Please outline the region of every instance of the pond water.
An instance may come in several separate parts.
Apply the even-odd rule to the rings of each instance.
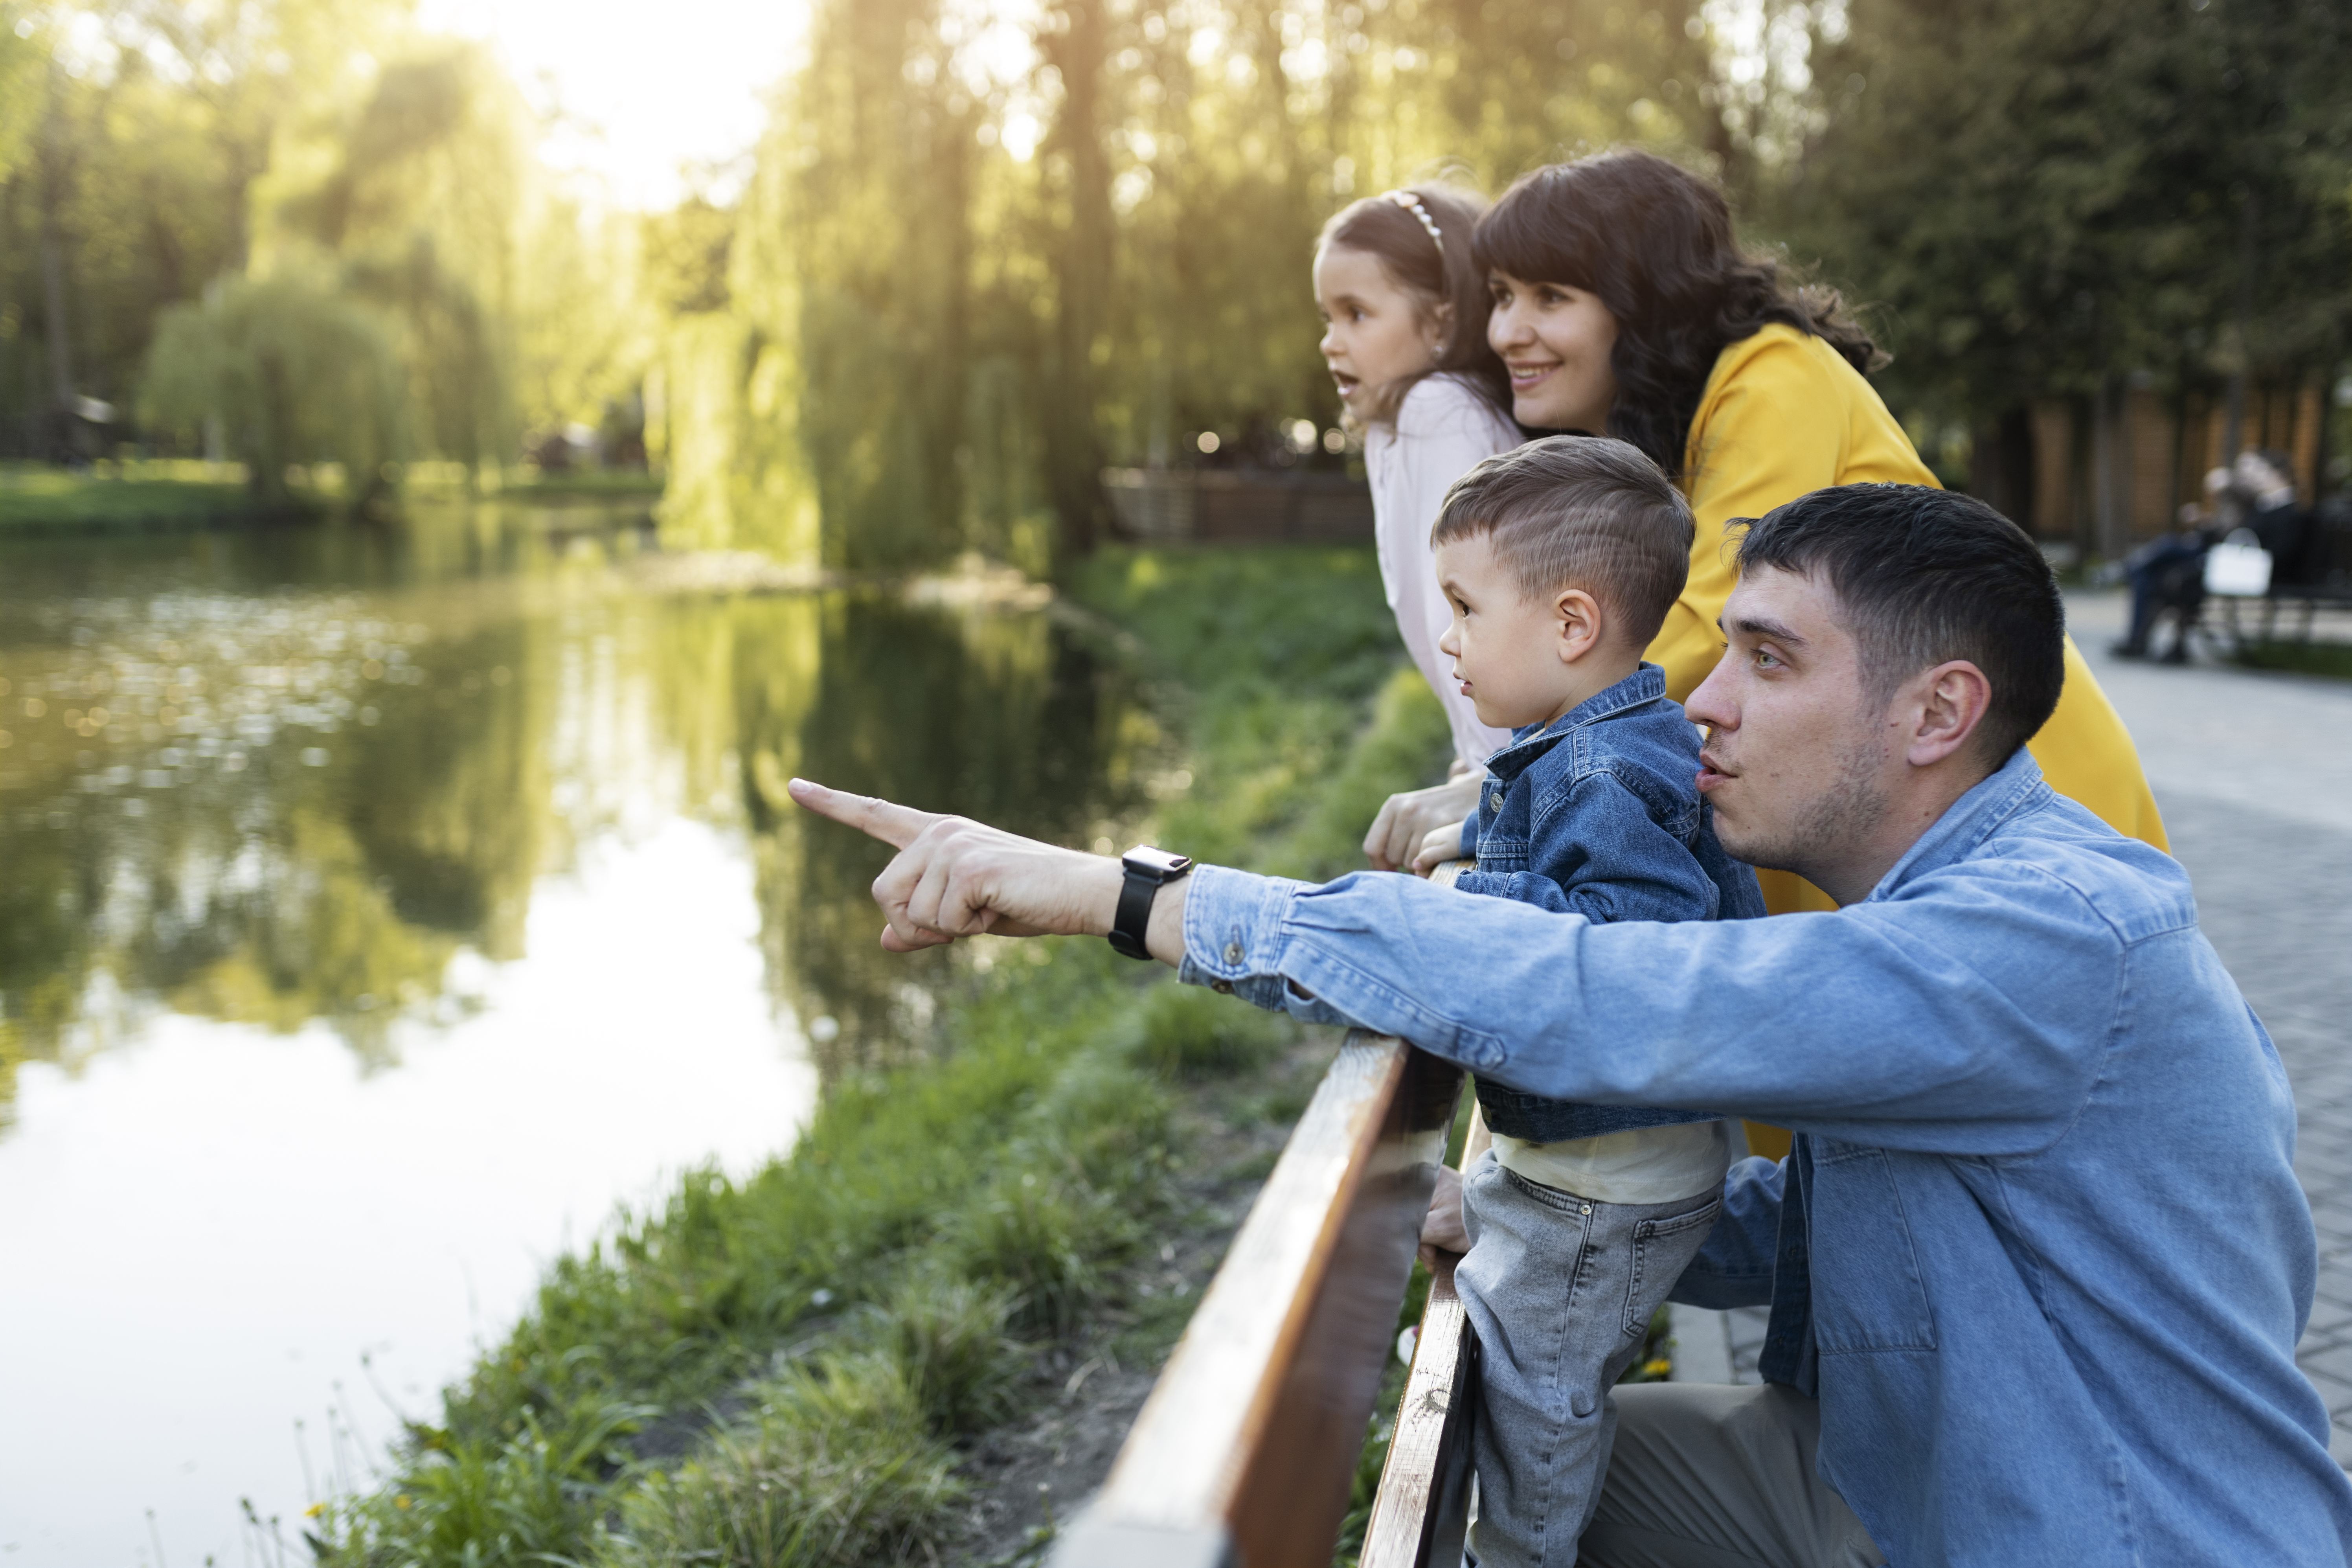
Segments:
[[[648,521],[626,509],[478,507],[425,514],[403,526],[0,546],[0,1564],[274,1563],[268,1520],[299,1557],[301,1510],[330,1490],[363,1483],[387,1442],[520,1313],[544,1263],[702,1162],[741,1172],[790,1145],[833,1071],[920,1047],[948,958],[887,959],[865,889],[884,853],[791,811],[782,785],[794,773],[1082,840],[1124,806],[1156,734],[1132,674],[1069,616],[872,591],[734,596],[660,591]]]

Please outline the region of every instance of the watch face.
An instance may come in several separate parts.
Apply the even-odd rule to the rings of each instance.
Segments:
[[[1178,875],[1189,868],[1192,863],[1190,858],[1171,854],[1152,847],[1138,846],[1126,852],[1122,858],[1123,865],[1134,870],[1156,876],[1163,879]]]

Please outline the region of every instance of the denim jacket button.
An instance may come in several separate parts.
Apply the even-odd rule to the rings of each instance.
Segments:
[[[1230,964],[1238,964],[1244,958],[1244,949],[1241,943],[1236,941],[1228,943],[1223,953],[1224,961]]]
[[[1220,979],[1212,982],[1210,988],[1217,994],[1230,995],[1234,993],[1234,986],[1231,982]]]

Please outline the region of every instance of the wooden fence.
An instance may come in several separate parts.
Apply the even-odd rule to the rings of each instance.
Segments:
[[[1056,1546],[1053,1568],[1328,1568],[1418,1243],[1418,1237],[1466,1076],[1459,1068],[1396,1039],[1357,1029],[1348,1035],[1137,1420],[1097,1500]],[[1466,1518],[1475,1351],[1446,1259],[1434,1279],[1360,1561],[1363,1568],[1457,1568]],[[1484,1150],[1486,1135],[1475,1115],[1464,1163]]]
[[[1106,469],[1101,478],[1121,535],[1149,542],[1342,542],[1371,540],[1374,516],[1368,484],[1339,474],[1318,471],[1147,469]]]

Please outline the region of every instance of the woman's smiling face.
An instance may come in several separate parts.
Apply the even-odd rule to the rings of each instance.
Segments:
[[[1525,281],[1496,270],[1488,277],[1492,306],[1487,324],[1488,342],[1508,368],[1517,422],[1532,428],[1603,433],[1617,388],[1610,358],[1617,337],[1617,323],[1596,294],[1566,284]]]

